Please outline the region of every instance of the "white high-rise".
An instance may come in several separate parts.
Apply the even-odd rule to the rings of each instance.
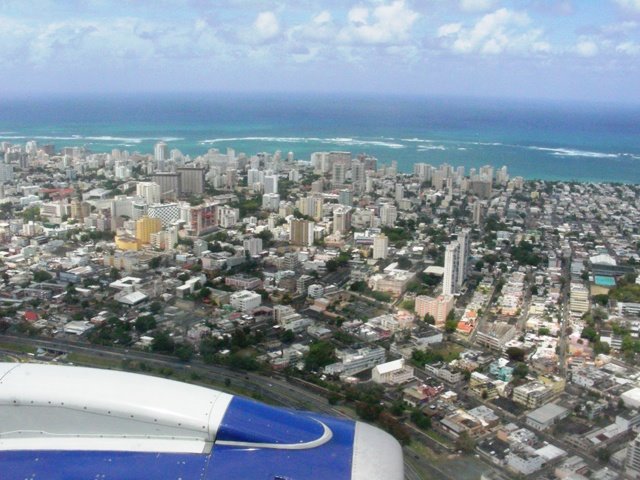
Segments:
[[[375,235],[373,242],[373,260],[382,259],[386,259],[388,255],[389,240],[387,236],[383,234]]]
[[[160,172],[164,170],[165,161],[169,158],[169,151],[168,147],[166,143],[161,141],[155,144],[154,149],[154,157],[157,167]]]
[[[455,295],[459,290],[458,280],[460,257],[460,244],[456,241],[455,241],[447,245],[445,252],[443,287],[443,295]]]
[[[397,208],[393,205],[387,204],[383,204],[380,209],[380,220],[382,226],[393,227],[395,224],[397,217]]]
[[[264,192],[265,194],[274,193],[278,193],[278,176],[276,175],[265,175],[264,178]]]
[[[136,195],[145,199],[146,203],[149,205],[153,204],[160,203],[161,194],[160,187],[157,183],[153,182],[138,182],[136,186]]]

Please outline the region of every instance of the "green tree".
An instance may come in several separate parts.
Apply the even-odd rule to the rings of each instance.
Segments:
[[[49,272],[42,270],[36,270],[33,275],[33,281],[37,283],[46,282],[47,282],[53,279],[53,277]]]
[[[517,363],[513,370],[513,376],[518,378],[523,379],[527,376],[529,372],[529,368],[528,367],[525,363],[521,362]]]
[[[512,361],[523,362],[525,357],[525,352],[523,349],[516,347],[509,347],[506,351],[508,358]]]
[[[138,333],[143,333],[156,328],[157,323],[153,315],[145,315],[137,318],[135,322],[135,328]]]
[[[423,430],[427,430],[427,429],[431,428],[431,421],[430,417],[426,416],[422,411],[418,409],[414,409],[411,413],[410,417],[412,422],[419,428]]]
[[[149,305],[149,310],[153,315],[160,313],[162,310],[162,304],[156,300]]]
[[[160,331],[155,334],[153,341],[151,343],[151,351],[161,353],[173,354],[175,349],[175,343],[172,337],[166,331]]]
[[[282,332],[280,336],[280,340],[284,343],[291,343],[295,339],[295,335],[293,331],[291,330],[286,330]]]
[[[475,441],[466,431],[461,433],[458,437],[456,441],[456,448],[466,453],[472,453],[475,449]]]
[[[318,342],[311,344],[305,359],[305,369],[309,371],[318,371],[323,367],[335,361],[335,348],[330,342],[324,341],[318,341]]]
[[[458,321],[456,320],[454,310],[451,310],[447,316],[445,323],[445,332],[450,333],[454,333],[457,329]]]
[[[174,351],[177,358],[184,362],[189,362],[192,358],[195,352],[194,347],[188,343],[184,342],[176,345]]]

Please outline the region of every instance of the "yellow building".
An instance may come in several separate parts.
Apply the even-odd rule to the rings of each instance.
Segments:
[[[138,240],[131,236],[126,235],[124,236],[117,236],[115,239],[116,247],[121,250],[130,251],[138,251]]]
[[[140,245],[145,245],[150,243],[151,239],[151,235],[159,232],[162,228],[162,224],[160,218],[152,218],[145,216],[136,221],[136,239]]]

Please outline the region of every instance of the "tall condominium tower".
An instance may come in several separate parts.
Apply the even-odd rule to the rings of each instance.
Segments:
[[[446,246],[445,255],[443,286],[443,295],[454,295],[459,292],[458,278],[460,267],[459,265],[460,261],[460,244],[456,241],[455,241]]]

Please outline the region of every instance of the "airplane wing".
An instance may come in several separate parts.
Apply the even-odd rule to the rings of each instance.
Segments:
[[[226,479],[249,480],[401,480],[403,476],[402,452],[398,442],[385,432],[366,424],[310,413],[277,408],[214,390],[160,378],[122,372],[67,366],[32,364],[0,363],[0,477],[4,480],[88,480],[135,479],[154,480],[211,480]]]

